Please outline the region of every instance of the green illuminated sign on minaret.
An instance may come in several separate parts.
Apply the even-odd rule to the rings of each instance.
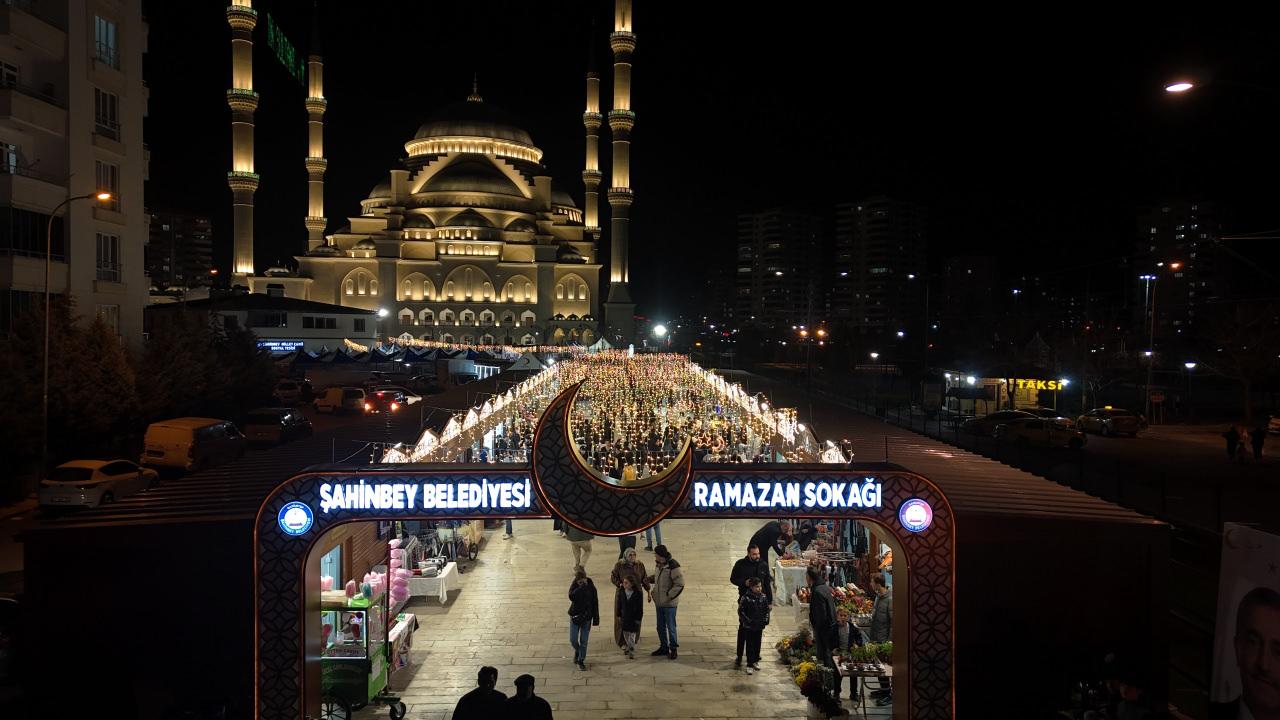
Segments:
[[[267,35],[268,44],[286,70],[301,84],[305,85],[305,62],[301,55],[268,13],[267,18]]]

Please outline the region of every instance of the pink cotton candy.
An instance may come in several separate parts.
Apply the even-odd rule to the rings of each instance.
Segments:
[[[355,597],[357,593],[358,588],[356,583],[354,580],[350,580],[344,585],[345,593],[346,597],[351,598]]]
[[[334,578],[330,576],[322,576],[321,581],[321,587],[322,591],[328,591],[333,590]]]

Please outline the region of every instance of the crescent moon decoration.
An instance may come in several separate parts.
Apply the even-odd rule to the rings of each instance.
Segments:
[[[686,493],[691,479],[692,458],[687,437],[673,462],[652,481],[640,486],[623,487],[612,484],[587,465],[574,445],[569,423],[571,408],[583,381],[565,389],[551,401],[540,419],[534,435],[532,450],[532,465],[536,492],[546,508],[573,526],[596,535],[611,536],[631,534],[654,525],[674,509]]]

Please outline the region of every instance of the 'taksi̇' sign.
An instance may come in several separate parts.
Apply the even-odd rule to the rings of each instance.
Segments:
[[[396,511],[457,509],[461,510],[528,509],[533,501],[531,483],[528,478],[511,480],[492,480],[487,477],[457,482],[403,482],[369,483],[362,479],[356,482],[342,483],[324,483],[319,486],[320,510],[324,513],[339,510],[357,510]]]
[[[691,489],[694,508],[735,509],[766,508],[782,510],[801,510],[847,508],[879,509],[883,502],[883,488],[878,478],[870,477],[859,480],[855,479],[834,481],[711,481],[695,480]]]

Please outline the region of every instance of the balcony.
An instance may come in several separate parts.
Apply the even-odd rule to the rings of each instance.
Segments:
[[[94,60],[96,64],[115,70],[120,70],[120,54],[117,48],[110,44],[101,42],[96,42]]]
[[[18,166],[0,165],[0,205],[12,206],[16,200],[20,204],[33,207],[52,208],[62,202],[67,193],[65,179]]]
[[[39,129],[61,137],[66,134],[67,113],[64,104],[53,95],[53,89],[51,85],[41,88],[36,88],[19,84],[0,85],[0,119],[8,119],[14,122]]]
[[[51,15],[43,12],[29,0],[3,0],[0,4],[0,34],[12,36],[38,48],[50,56],[59,59],[65,58],[64,51],[66,41],[66,34],[63,28],[63,22]]]
[[[44,254],[16,249],[0,248],[0,288],[8,288],[33,292],[44,292],[45,267]],[[50,291],[55,294],[62,294],[66,292],[68,274],[65,257],[55,253],[49,275]]]

